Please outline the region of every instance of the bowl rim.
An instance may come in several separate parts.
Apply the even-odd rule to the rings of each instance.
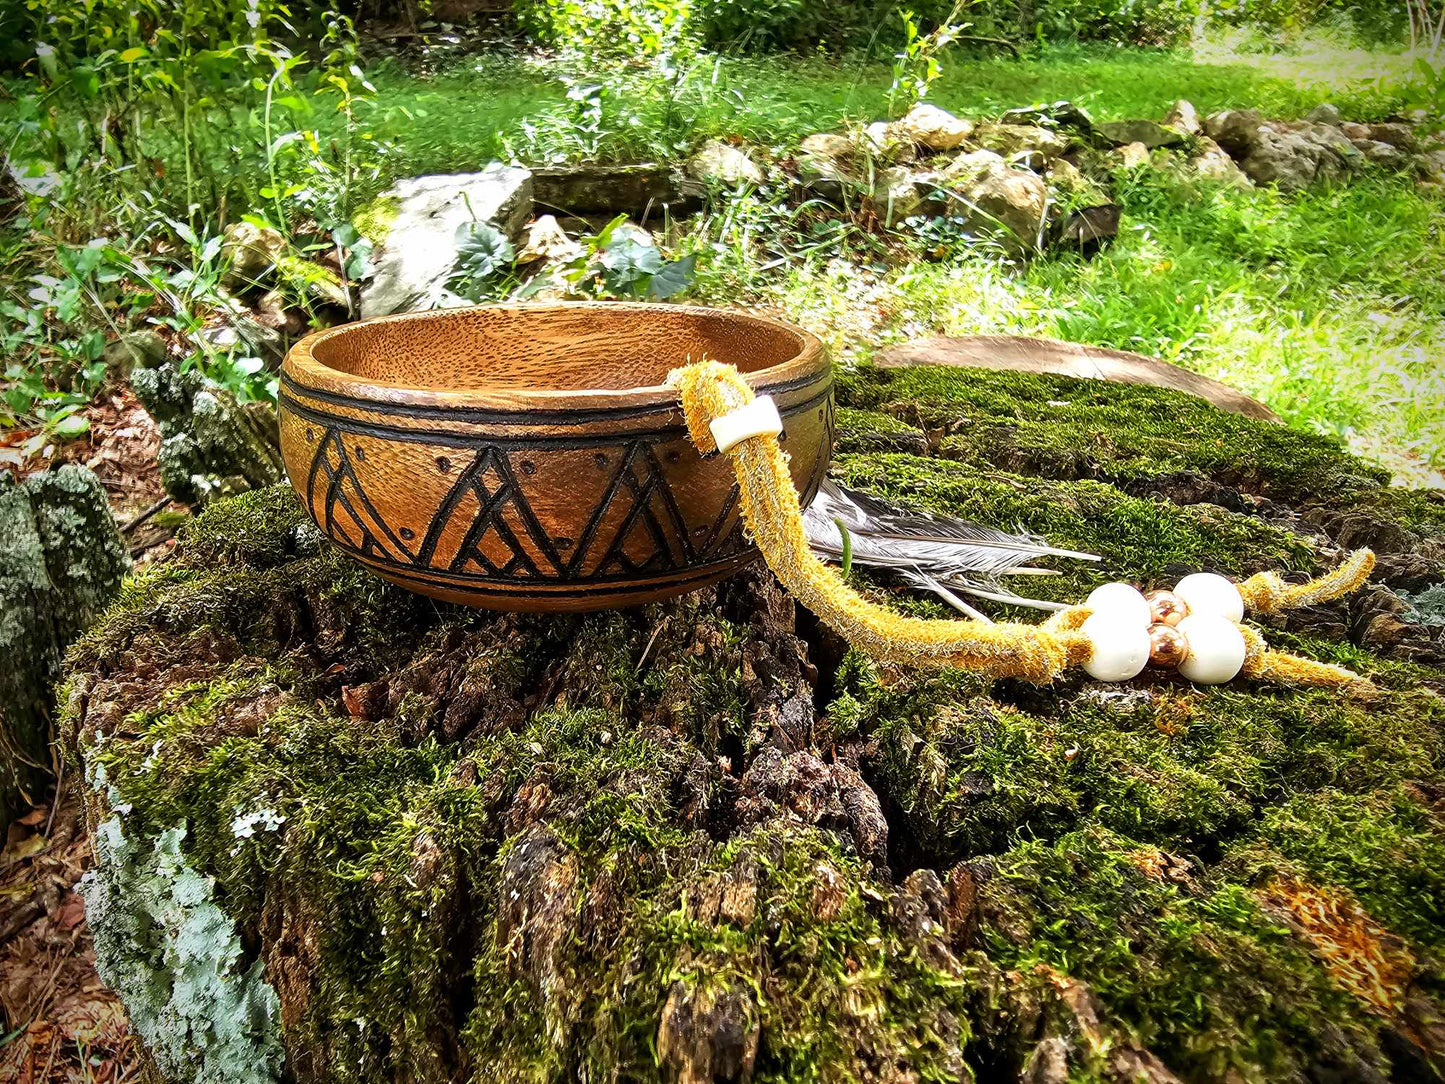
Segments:
[[[766,326],[797,338],[799,351],[785,361],[742,375],[750,385],[759,390],[807,385],[831,372],[821,339],[789,322],[742,309],[649,302],[593,301],[502,303],[392,314],[355,321],[310,333],[291,347],[281,365],[282,385],[294,385],[299,393],[318,392],[353,400],[372,400],[380,403],[457,409],[500,408],[510,411],[588,409],[606,411],[677,405],[677,390],[661,384],[611,389],[546,389],[482,388],[452,389],[376,381],[355,376],[317,361],[313,351],[325,341],[373,324],[440,320],[479,311],[598,311],[706,315]]]

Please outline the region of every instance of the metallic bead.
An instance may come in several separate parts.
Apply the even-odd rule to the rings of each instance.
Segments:
[[[1188,606],[1174,592],[1163,589],[1150,591],[1144,595],[1150,607],[1152,623],[1176,626],[1188,614]]]
[[[1150,661],[1152,665],[1165,668],[1176,668],[1188,657],[1189,651],[1187,637],[1176,628],[1166,623],[1156,623],[1149,628],[1150,652]]]

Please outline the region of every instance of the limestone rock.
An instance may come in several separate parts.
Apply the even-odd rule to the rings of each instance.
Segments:
[[[1121,168],[1126,169],[1135,169],[1151,165],[1151,158],[1149,149],[1143,142],[1132,142],[1118,147],[1114,153]]]
[[[849,137],[834,133],[815,133],[805,138],[800,145],[797,163],[800,176],[806,186],[825,199],[839,201],[843,198],[845,190],[860,186],[852,160],[858,149]]]
[[[582,254],[582,247],[564,231],[554,215],[542,215],[527,227],[525,242],[516,257],[518,263],[530,263],[541,261],[568,262]]]
[[[892,124],[882,121],[877,121],[866,126],[862,133],[861,146],[874,158],[887,163],[904,163],[913,161],[917,156],[917,148],[913,140],[905,133],[899,130]]]
[[[361,315],[368,317],[435,307],[447,298],[447,284],[453,274],[457,257],[456,229],[472,220],[489,222],[508,236],[516,236],[533,210],[532,172],[522,168],[492,163],[478,173],[422,176],[399,181],[377,200],[389,210],[386,235],[373,252],[374,277],[362,288]]]
[[[1408,152],[1418,149],[1419,139],[1415,127],[1405,122],[1383,122],[1370,124],[1368,128],[1368,137],[1373,140],[1386,143]]]
[[[1432,184],[1445,185],[1445,149],[1436,149],[1420,155],[1416,159],[1416,166],[1422,180]]]
[[[1257,133],[1265,122],[1261,114],[1254,110],[1226,110],[1209,115],[1203,123],[1204,134],[1214,140],[1226,151],[1237,158],[1248,153],[1257,140]]]
[[[1315,107],[1306,114],[1304,119],[1313,123],[1338,126],[1344,121],[1341,112],[1333,103],[1324,102]]]
[[[531,168],[534,203],[540,207],[562,209],[571,214],[615,216],[620,213],[641,217],[668,208],[675,213],[684,213],[700,207],[706,187],[682,171],[660,163],[634,163],[616,164],[587,162],[535,167]]]
[[[1164,117],[1163,124],[1176,130],[1191,136],[1200,136],[1203,131],[1203,125],[1194,105],[1186,99],[1179,99],[1171,107]]]
[[[732,187],[743,184],[756,185],[763,182],[763,173],[746,152],[730,143],[716,139],[708,139],[688,160],[685,167],[690,176],[704,182],[713,182]]]
[[[222,250],[223,255],[229,262],[228,279],[242,285],[261,279],[274,267],[286,250],[285,238],[278,230],[244,221],[236,221],[225,229]]]
[[[1356,142],[1371,139],[1370,125],[1354,122],[1344,122],[1339,126],[1344,137]]]
[[[891,225],[912,214],[922,202],[919,178],[905,166],[891,166],[876,171],[874,185],[869,195],[869,202],[875,212],[887,225]]]
[[[1253,183],[1230,155],[1226,153],[1218,143],[1206,136],[1200,136],[1197,141],[1197,153],[1189,162],[1189,168],[1193,175],[1201,179],[1244,187],[1249,186]]]
[[[1037,126],[1004,124],[1000,123],[985,126],[977,130],[973,140],[984,148],[1005,157],[1022,151],[1037,151],[1050,161],[1063,155],[1069,150],[1070,142],[1067,137],[1054,130]]]
[[[1067,100],[1061,100],[1050,104],[1010,109],[999,117],[999,124],[1008,125],[1038,127],[1070,134],[1085,145],[1094,146],[1101,144],[1102,139],[1097,132],[1094,121],[1085,109]]]
[[[1142,144],[1147,150],[1183,145],[1187,138],[1184,132],[1166,125],[1146,120],[1115,121],[1098,124],[1098,131],[1114,146],[1126,146],[1132,144]]]
[[[1011,255],[1020,255],[1036,251],[1047,204],[1047,187],[1043,179],[1031,172],[1012,168],[996,153],[982,150],[961,156],[947,166],[940,176],[949,191],[951,212],[967,220],[974,229],[995,237]]]
[[[933,152],[958,149],[968,139],[973,130],[973,124],[931,104],[919,103],[901,118],[893,122],[891,129],[896,138],[909,141]]]
[[[45,777],[34,765],[51,766],[51,720],[54,703],[53,689],[66,648],[114,598],[130,561],[98,479],[83,466],[69,464],[31,475],[17,484],[8,471],[0,471],[0,657],[5,661],[0,667],[0,834],[4,833],[13,817],[43,796]]]
[[[173,363],[167,362],[153,368],[137,369],[130,380],[139,401],[158,423],[162,440],[158,458],[162,482],[170,496],[184,504],[203,504],[213,498],[276,483],[284,476],[275,413],[266,403],[238,403],[230,393],[195,369],[183,371]]]
[[[1409,156],[1397,147],[1385,142],[1368,139],[1352,141],[1354,147],[1372,164],[1383,166],[1392,166],[1404,164],[1408,160]]]

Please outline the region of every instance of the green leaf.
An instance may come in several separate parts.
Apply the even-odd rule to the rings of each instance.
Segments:
[[[98,73],[89,64],[82,64],[74,67],[71,72],[72,82],[77,92],[83,97],[92,98],[98,95],[100,86]]]
[[[118,54],[118,58],[122,63],[131,64],[147,56],[149,52],[148,49],[142,46],[135,46],[122,51]]]
[[[666,264],[652,276],[648,289],[648,296],[657,300],[670,297],[692,285],[695,278],[695,267],[698,256],[694,253]]]
[[[53,428],[54,435],[61,439],[74,439],[88,432],[90,428],[89,419],[82,415],[72,414],[61,419]]]

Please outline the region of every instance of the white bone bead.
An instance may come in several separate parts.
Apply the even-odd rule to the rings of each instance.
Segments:
[[[1150,604],[1140,592],[1127,583],[1116,582],[1106,584],[1094,589],[1083,604],[1097,614],[1110,616],[1145,629],[1153,622]]]
[[[1173,592],[1187,604],[1190,614],[1208,614],[1226,618],[1233,622],[1241,621],[1244,611],[1244,603],[1237,586],[1225,577],[1212,573],[1195,573],[1180,579]]]
[[[1112,612],[1100,612],[1092,615],[1082,624],[1081,631],[1091,644],[1091,658],[1083,665],[1086,672],[1097,680],[1114,682],[1130,680],[1141,672],[1149,661],[1151,643],[1147,627],[1119,617]]]
[[[1178,625],[1178,631],[1185,636],[1188,644],[1188,655],[1178,667],[1178,672],[1187,679],[1198,684],[1219,684],[1230,681],[1240,672],[1246,657],[1246,642],[1238,626],[1224,617],[1208,613],[1191,613]]]
[[[711,421],[710,428],[719,451],[726,453],[743,440],[760,435],[779,435],[783,428],[779,413],[771,396],[761,395],[751,402]]]

